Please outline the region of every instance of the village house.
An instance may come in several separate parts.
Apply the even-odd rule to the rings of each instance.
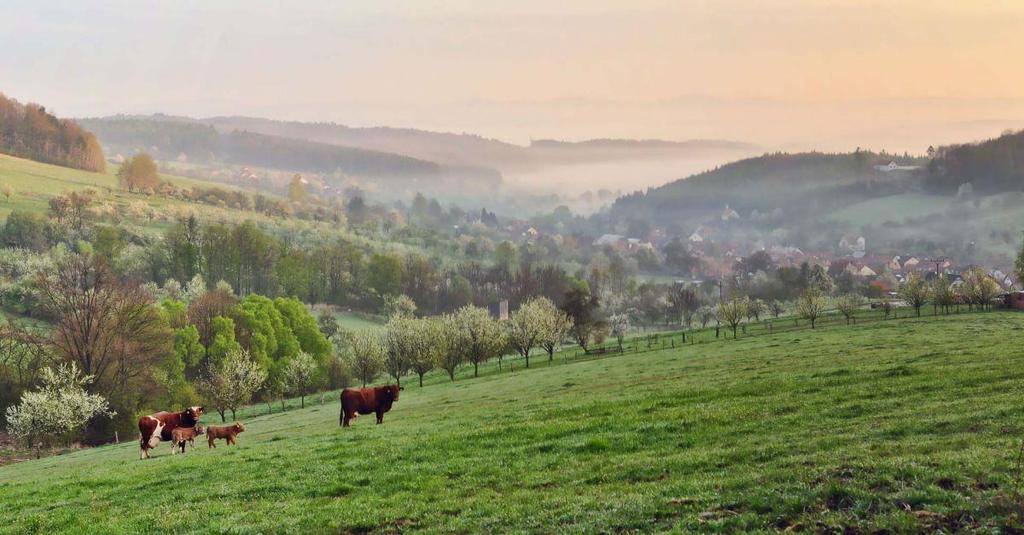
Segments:
[[[611,246],[615,248],[625,248],[626,239],[624,236],[616,234],[604,234],[594,241],[593,246],[598,247]]]
[[[689,235],[688,240],[691,244],[698,244],[710,240],[713,230],[713,229],[704,225],[700,225]]]
[[[847,236],[843,236],[839,242],[838,249],[840,254],[846,254],[854,257],[855,258],[862,258],[866,253],[866,241],[863,236],[859,236],[856,238],[848,238]]]
[[[876,171],[883,172],[887,173],[895,171],[910,171],[917,170],[921,168],[920,166],[906,165],[899,165],[894,159],[887,164],[883,165],[875,165],[874,168]]]
[[[653,250],[654,246],[652,243],[635,238],[627,238],[627,248],[632,251],[632,250],[645,249]]]
[[[740,219],[739,213],[732,209],[730,207],[727,203],[721,215],[721,220],[724,222]]]

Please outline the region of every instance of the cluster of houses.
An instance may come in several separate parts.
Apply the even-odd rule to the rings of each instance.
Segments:
[[[804,264],[822,266],[834,277],[845,274],[870,282],[878,281],[884,288],[902,283],[912,273],[918,272],[929,278],[943,273],[956,285],[962,274],[975,265],[959,265],[949,258],[933,258],[909,254],[889,255],[871,254],[865,237],[858,235],[841,236],[832,250],[807,251],[798,247],[759,240],[752,243],[737,243],[721,239],[722,229],[726,224],[742,218],[731,206],[725,205],[720,215],[707,223],[697,226],[684,240],[690,254],[700,259],[705,276],[724,277],[731,274],[737,262],[745,256],[760,251],[766,251],[776,266],[798,267]],[[625,253],[633,253],[643,250],[659,251],[676,237],[667,235],[659,228],[649,235],[650,240],[609,233],[588,240],[592,248],[608,248]],[[528,241],[537,239],[541,233],[527,222],[514,222],[505,230]],[[985,269],[1006,292],[1013,292],[1019,283],[1012,274],[995,269]],[[1020,294],[1022,307],[1024,307],[1024,294]]]

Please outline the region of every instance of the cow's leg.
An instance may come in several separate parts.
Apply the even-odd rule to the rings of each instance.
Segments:
[[[382,424],[383,420],[384,413],[382,410],[378,410],[376,414],[377,422],[376,420],[377,425]]]
[[[344,427],[348,427],[350,426],[351,416],[347,411],[343,412],[342,426]]]

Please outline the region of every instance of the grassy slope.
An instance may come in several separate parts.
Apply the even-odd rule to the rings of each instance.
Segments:
[[[853,204],[831,214],[829,219],[856,224],[877,224],[891,221],[901,223],[907,219],[946,212],[953,201],[952,197],[915,193],[909,193],[882,197]]]
[[[69,191],[93,188],[99,191],[116,188],[117,180],[115,175],[116,167],[108,164],[107,173],[95,173],[47,164],[0,154],[0,185],[10,185],[14,193],[10,200],[0,200],[0,216],[5,217],[15,207],[38,211],[45,211],[49,197]],[[179,186],[201,185],[206,187],[215,186],[225,189],[236,189],[231,186],[205,182],[188,178],[163,176]]]
[[[127,193],[116,188],[115,166],[108,165],[108,173],[93,173],[41,163],[0,154],[0,186],[10,185],[14,193],[9,201],[0,195],[0,220],[5,220],[12,210],[19,209],[45,213],[48,209],[48,201],[51,196],[74,190],[95,189],[98,195],[94,199],[93,206],[109,204],[121,208],[144,205],[152,209],[156,215],[153,219],[137,215],[129,215],[118,224],[143,234],[158,234],[163,232],[179,218],[192,213],[205,222],[233,222],[252,221],[318,233],[326,239],[341,237],[360,245],[399,254],[415,252],[429,256],[433,251],[419,245],[381,240],[375,237],[363,237],[329,222],[315,222],[276,218],[256,213],[161,197]],[[240,189],[230,185],[161,174],[161,178],[183,187],[216,187],[229,190]],[[113,224],[108,218],[99,223]],[[263,193],[273,198],[273,194]]]
[[[940,244],[950,237],[944,228],[933,228],[924,218],[933,217],[966,222],[974,226],[972,232],[978,253],[993,256],[1006,256],[1006,251],[1015,249],[1019,242],[1018,224],[1024,216],[1024,208],[1018,200],[1009,200],[1006,194],[984,196],[968,201],[957,201],[953,197],[916,193],[898,194],[852,204],[828,216],[830,220],[859,226],[870,225],[884,225],[890,228],[890,232],[903,234],[906,238],[931,239]],[[1008,241],[999,235],[1000,231],[1009,231],[1012,238]]]
[[[1016,333],[1024,328],[1024,317],[1010,312],[883,322],[701,344],[680,349],[601,359],[406,390],[382,427],[363,416],[350,430],[337,427],[337,403],[252,419],[238,446],[171,457],[166,446],[149,462],[138,461],[136,444],[111,446],[0,468],[0,532],[50,532],[56,530],[120,532],[161,531],[320,532],[410,529],[475,532],[492,531],[703,530],[770,530],[798,524],[815,531],[838,525],[911,531],[1013,522],[1003,504],[1012,492],[1012,469],[1021,435],[1020,393],[1024,369]]]
[[[340,326],[346,329],[353,330],[378,330],[383,329],[383,323],[375,320],[369,316],[356,313],[344,312],[338,312],[334,314]]]

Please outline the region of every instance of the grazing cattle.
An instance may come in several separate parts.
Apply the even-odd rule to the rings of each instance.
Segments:
[[[388,385],[379,387],[356,389],[345,388],[340,395],[341,403],[340,425],[347,428],[351,420],[355,419],[359,415],[376,414],[377,425],[382,423],[384,414],[390,410],[393,403],[399,399],[399,391],[404,389],[397,385]]]
[[[160,412],[140,418],[138,425],[140,433],[140,459],[150,458],[149,450],[155,448],[161,440],[169,442],[172,438],[171,434],[173,430],[180,427],[193,428],[203,414],[203,407],[194,406],[179,412]]]
[[[173,430],[171,442],[172,454],[178,453],[179,448],[181,453],[186,452],[186,445],[190,445],[194,450],[196,436],[204,434],[204,427],[198,425],[193,428],[179,427]]]
[[[240,433],[245,431],[245,427],[242,423],[236,422],[232,425],[228,426],[210,426],[206,428],[206,433],[208,437],[208,448],[216,448],[215,440],[219,438],[225,439],[228,445],[232,445],[236,444],[235,437]]]

